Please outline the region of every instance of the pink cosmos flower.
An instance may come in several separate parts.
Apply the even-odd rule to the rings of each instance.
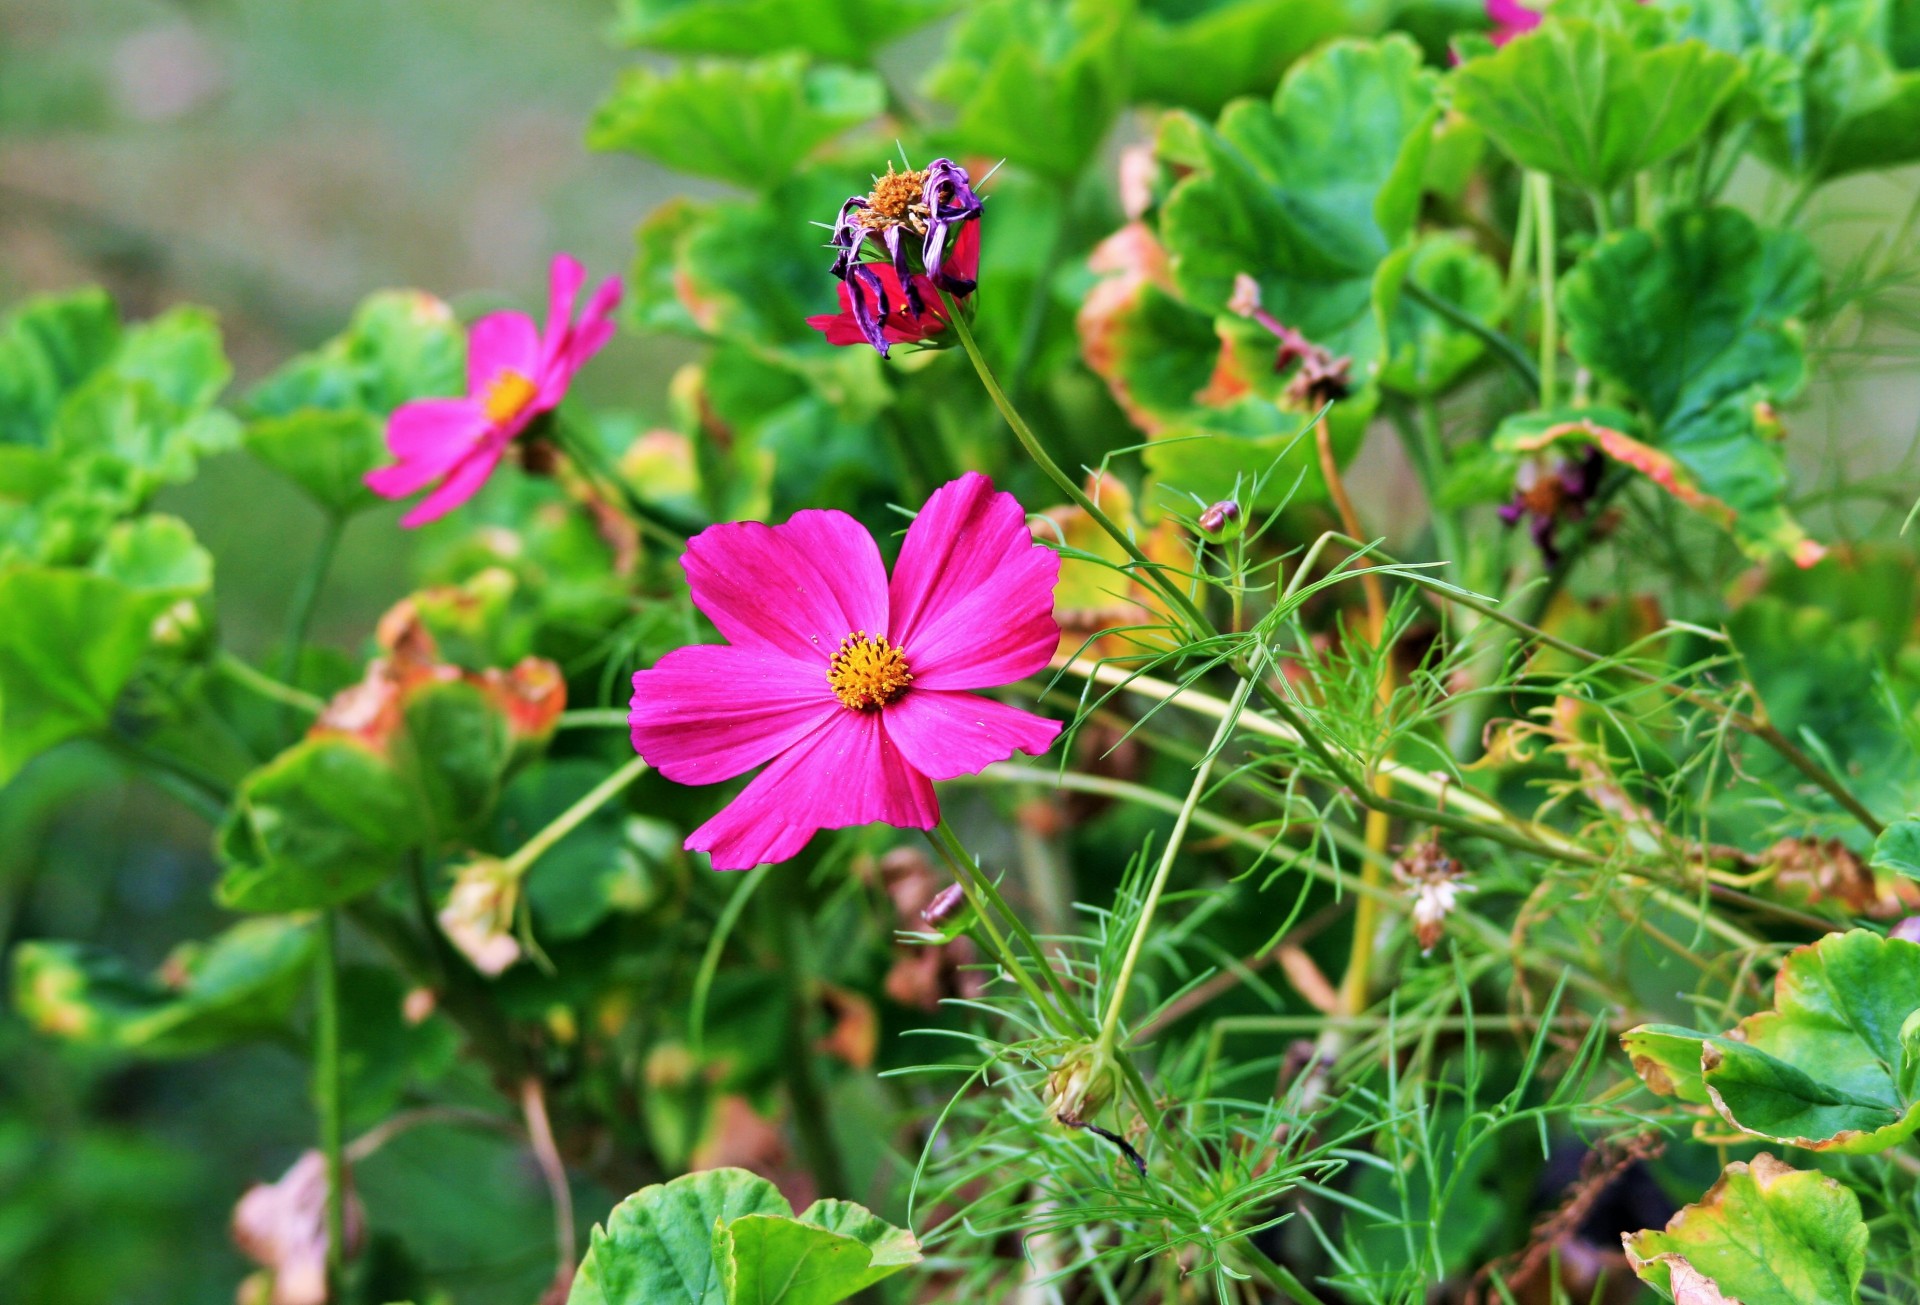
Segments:
[[[1542,12],[1526,7],[1515,0],[1485,0],[1485,12],[1493,27],[1489,37],[1495,45],[1503,45],[1514,38],[1538,27],[1542,21]]]
[[[876,822],[927,830],[940,815],[931,782],[977,772],[1017,751],[1037,755],[1050,746],[1061,725],[970,692],[1014,682],[1044,668],[1060,637],[1052,612],[1059,557],[1033,541],[1018,502],[972,471],[936,491],[908,530],[890,582],[873,538],[848,515],[834,510],[802,510],[780,527],[748,522],[713,526],[692,539],[682,559],[694,601],[729,642],[680,648],[636,676],[629,718],[634,749],[668,778],[686,784],[713,784],[766,765],[733,802],[688,837],[687,849],[710,852],[715,869],[745,869],[797,855],[816,831]]]
[[[397,462],[368,473],[366,485],[384,498],[404,498],[438,481],[438,486],[402,519],[403,527],[415,527],[437,519],[472,498],[498,464],[508,444],[537,416],[557,406],[578,369],[607,343],[615,329],[610,317],[622,294],[618,278],[608,278],[593,294],[576,322],[572,310],[587,276],[580,261],[562,252],[551,263],[548,321],[543,335],[528,315],[510,311],[491,314],[475,322],[469,334],[467,396],[413,400],[394,410],[387,424],[387,446]]]

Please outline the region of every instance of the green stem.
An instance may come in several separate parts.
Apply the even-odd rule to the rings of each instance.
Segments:
[[[1130,534],[1114,523],[1052,459],[1000,386],[977,343],[958,304],[944,291],[940,292],[954,328],[986,390],[1024,450],[1065,495],[1119,545],[1139,570],[1141,578],[1164,594],[1193,623],[1194,630],[1211,633],[1213,628],[1183,587],[1162,573],[1161,566],[1147,557]]]
[[[1543,173],[1529,173],[1526,181],[1533,195],[1541,310],[1540,358],[1539,367],[1541,407],[1551,407],[1555,399],[1558,344],[1555,220],[1551,180]]]
[[[990,947],[1000,964],[1042,1015],[1055,1025],[1056,1032],[1068,1037],[1079,1035],[1077,1006],[1062,1006],[1044,993],[995,921],[995,909],[1020,928],[1024,928],[959,843],[943,820],[941,825],[927,832],[928,840],[953,873],[988,938]],[[1057,975],[1049,981],[1058,989]]]
[[[556,414],[549,427],[556,440],[568,454],[583,477],[617,500],[642,534],[650,538],[674,555],[684,550],[691,528],[679,522],[670,520],[666,513],[641,499],[624,477],[608,462],[591,435],[578,432]]]
[[[326,705],[322,698],[268,676],[241,658],[222,648],[215,660],[215,669],[237,684],[265,699],[300,710],[308,715],[318,715]]]
[[[223,822],[231,795],[222,783],[191,764],[144,746],[121,734],[115,733],[103,736],[102,741],[115,753],[145,773],[149,779],[192,808],[211,824],[217,826]]]
[[[505,863],[509,873],[517,876],[525,873],[533,863],[574,830],[602,806],[650,768],[640,756],[635,756],[595,786],[541,830],[528,839]]]
[[[618,708],[584,708],[563,712],[557,723],[557,728],[562,730],[588,728],[626,728],[628,724],[628,712]]]
[[[314,1095],[319,1121],[320,1144],[325,1160],[327,1179],[326,1227],[328,1280],[336,1292],[344,1269],[346,1177],[343,1144],[343,1121],[337,945],[337,910],[329,907],[320,915],[316,998]]]
[[[1254,656],[1247,675],[1238,686],[1226,714],[1220,720],[1208,750],[1197,767],[1186,798],[1180,808],[1143,903],[1107,1005],[1099,1033],[1097,1050],[1111,1052],[1117,1045],[1116,1038],[1128,989],[1145,944],[1148,932],[1193,814],[1208,784],[1214,761],[1222,750],[1264,666],[1264,646]]]
[[[1409,277],[1403,282],[1402,293],[1431,312],[1479,339],[1531,390],[1539,390],[1542,376],[1520,345],[1503,332],[1485,323],[1459,306],[1430,292]]]
[[[306,570],[300,578],[291,601],[283,640],[279,679],[288,683],[297,681],[301,655],[313,614],[345,525],[345,517],[328,512],[323,525],[322,533]]]

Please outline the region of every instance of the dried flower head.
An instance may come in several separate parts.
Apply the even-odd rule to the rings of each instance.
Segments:
[[[1348,396],[1352,390],[1350,356],[1334,356],[1331,352],[1307,339],[1301,332],[1284,324],[1263,308],[1258,282],[1245,272],[1236,275],[1233,292],[1227,304],[1229,311],[1253,321],[1265,328],[1280,341],[1273,368],[1277,374],[1298,363],[1299,368],[1284,392],[1290,404],[1314,410]]]
[[[983,208],[965,168],[943,157],[920,169],[897,173],[889,162],[887,173],[875,177],[872,191],[845,200],[828,243],[837,251],[830,271],[841,280],[842,315],[808,319],[837,345],[863,338],[885,357],[892,343],[924,341],[946,329],[947,319],[939,292],[963,299],[976,288],[978,272],[977,222]],[[845,318],[853,330],[836,332],[832,324]]]
[[[512,930],[520,893],[520,876],[506,863],[494,858],[481,858],[458,869],[448,900],[436,917],[446,935],[479,971],[492,977],[499,974],[519,960],[522,950]]]
[[[1557,565],[1560,555],[1555,536],[1561,522],[1583,520],[1599,490],[1606,460],[1598,447],[1588,446],[1575,458],[1555,456],[1550,463],[1533,458],[1522,463],[1516,475],[1514,496],[1498,509],[1501,520],[1510,527],[1527,517],[1532,538],[1547,565]]]
[[[1415,935],[1424,955],[1430,953],[1443,934],[1445,921],[1456,907],[1459,894],[1474,891],[1473,885],[1462,882],[1464,870],[1441,846],[1437,836],[1431,836],[1408,847],[1392,869],[1396,880],[1412,897],[1411,914]]]
[[[261,1295],[273,1305],[324,1305],[328,1302],[327,1265],[328,1235],[326,1210],[328,1186],[325,1158],[318,1150],[305,1151],[277,1182],[251,1186],[234,1207],[230,1234],[241,1251],[266,1271],[271,1283]],[[344,1243],[348,1257],[357,1251],[364,1229],[364,1211],[350,1190],[345,1205]]]

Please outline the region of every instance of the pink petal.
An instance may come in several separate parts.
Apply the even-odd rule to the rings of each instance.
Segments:
[[[686,849],[710,852],[715,870],[739,870],[796,856],[816,831],[879,822],[906,828],[931,829],[938,820],[938,806],[930,780],[913,768],[889,740],[877,712],[840,711],[829,717],[826,724],[779,757],[748,784],[738,797],[686,839]]]
[[[400,524],[405,528],[414,528],[438,519],[471,499],[480,489],[501,460],[507,440],[494,436],[477,447],[449,472],[444,482],[403,517]]]
[[[778,527],[752,522],[715,525],[692,538],[682,559],[694,601],[732,644],[774,649],[810,662],[825,663],[845,636],[856,631],[883,632],[887,625],[886,572],[871,536],[849,516],[836,510],[805,510]]]
[[[468,398],[431,398],[411,401],[394,410],[387,423],[386,442],[397,464],[376,469],[365,476],[365,483],[378,495],[392,499],[411,495],[444,474],[486,437],[489,425],[481,405]]]
[[[1059,631],[1053,617],[1053,590],[1060,570],[1057,554],[1033,541],[1022,510],[1010,494],[994,492],[991,480],[975,471],[936,490],[909,529],[891,582],[892,640],[904,649],[918,689],[975,689],[1005,684],[1042,670],[1058,643]]]
[[[618,277],[610,277],[597,288],[586,304],[576,325],[569,357],[571,366],[576,370],[583,365],[610,340],[616,329],[611,316],[622,299],[622,284]]]
[[[820,666],[763,650],[719,645],[696,645],[673,650],[648,670],[635,673],[629,719],[633,748],[667,778],[683,784],[707,784],[730,779],[767,762],[846,709],[836,700]]]
[[[497,312],[479,319],[470,329],[468,348],[468,386],[471,397],[482,398],[489,384],[504,370],[512,370],[531,380],[540,373],[541,345],[532,319],[518,312]]]
[[[888,734],[912,766],[934,781],[978,773],[988,765],[1008,759],[1016,751],[1036,756],[1046,751],[1062,728],[1062,724],[975,694],[923,689],[917,684],[880,712]]]

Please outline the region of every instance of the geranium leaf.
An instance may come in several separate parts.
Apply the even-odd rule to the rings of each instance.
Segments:
[[[9,779],[30,759],[59,742],[106,726],[114,704],[150,645],[152,620],[174,599],[171,593],[137,589],[109,575],[42,567],[15,567],[0,574],[0,710],[0,784]]]
[[[1135,100],[1214,113],[1232,98],[1266,91],[1296,59],[1328,38],[1370,28],[1343,0],[1205,0],[1199,4],[1145,5],[1130,34],[1131,95]]]
[[[620,38],[633,45],[677,53],[754,55],[798,48],[822,58],[854,63],[865,62],[875,48],[941,16],[953,7],[952,0],[813,0],[802,6],[787,0],[621,0],[616,31]]]
[[[750,1215],[791,1216],[791,1207],[770,1182],[742,1169],[722,1168],[692,1174],[641,1189],[615,1207],[604,1225],[593,1229],[590,1248],[573,1281],[567,1305],[726,1305],[728,1298],[722,1285],[723,1265],[715,1259],[716,1229]]]
[[[1865,1154],[1897,1146],[1920,1129],[1920,1101],[1914,1098],[1914,1012],[1920,1009],[1920,944],[1857,930],[1828,936],[1789,955],[1777,978],[1774,1010],[1750,1016],[1725,1038],[1657,1024],[1632,1030],[1622,1039],[1639,1073],[1652,1089],[1692,1103],[1704,1097],[1725,1121],[1744,1132],[1809,1149]],[[1698,1079],[1689,1071],[1684,1057],[1690,1040],[1698,1044]]]
[[[751,1214],[731,1220],[714,1233],[714,1256],[721,1264],[727,1305],[834,1305],[921,1259],[918,1244],[910,1234],[890,1225],[862,1207],[844,1201],[820,1201],[797,1219],[773,1214]]]
[[[343,739],[325,738],[300,743],[247,778],[219,834],[216,845],[226,868],[216,892],[222,904],[234,910],[270,912],[310,909],[341,903],[367,891],[399,867],[407,849],[423,841],[414,800],[394,767],[367,747]]]
[[[1764,232],[1735,209],[1719,208],[1670,212],[1653,234],[1637,230],[1618,233],[1598,244],[1568,275],[1559,300],[1574,357],[1644,405],[1659,432],[1651,443],[1684,468],[1701,493],[1724,505],[1725,522],[1756,556],[1783,551],[1808,566],[1824,551],[1809,542],[1785,512],[1786,470],[1769,401],[1791,397],[1803,382],[1805,365],[1797,315],[1810,305],[1820,285],[1819,269],[1806,239],[1792,232]]]
[[[1491,141],[1518,163],[1600,192],[1610,191],[1635,174],[1672,156],[1695,140],[1743,80],[1741,61],[1696,40],[1646,46],[1620,26],[1558,16],[1486,57],[1471,60],[1456,70],[1451,81],[1455,106],[1484,130]]]
[[[62,295],[24,300],[0,321],[0,444],[40,444],[63,396],[109,361],[120,340],[120,324],[113,301],[102,289],[89,288]]]
[[[1677,1213],[1663,1231],[1645,1230],[1625,1237],[1628,1259],[1639,1277],[1684,1305],[1807,1305],[1858,1305],[1869,1237],[1857,1197],[1833,1178],[1820,1173],[1794,1170],[1763,1151],[1748,1163],[1733,1162],[1701,1200]]]
[[[1920,819],[1909,818],[1896,821],[1887,826],[1876,839],[1872,850],[1871,863],[1874,868],[1889,870],[1910,878],[1920,879]]]
[[[712,177],[755,190],[767,190],[787,178],[817,148],[848,129],[878,115],[885,106],[885,87],[877,76],[836,66],[810,67],[804,55],[793,53],[747,62],[707,60],[666,71],[643,67],[628,70],[598,109],[587,135],[591,148],[639,153],[683,171]]]
[[[42,1032],[78,1043],[157,1057],[196,1055],[252,1037],[271,1035],[282,1023],[300,993],[313,951],[314,937],[310,923],[274,918],[241,922],[204,944],[188,944],[176,950],[155,978],[137,974],[114,955],[66,942],[26,942],[13,953],[13,985],[16,1008]]]
[[[1482,356],[1486,347],[1482,339],[1416,302],[1404,289],[1408,281],[1489,326],[1498,325],[1502,296],[1502,274],[1490,259],[1460,239],[1446,234],[1432,234],[1387,256],[1376,275],[1374,295],[1387,343],[1387,357],[1379,376],[1382,386],[1419,397],[1439,395]]]

